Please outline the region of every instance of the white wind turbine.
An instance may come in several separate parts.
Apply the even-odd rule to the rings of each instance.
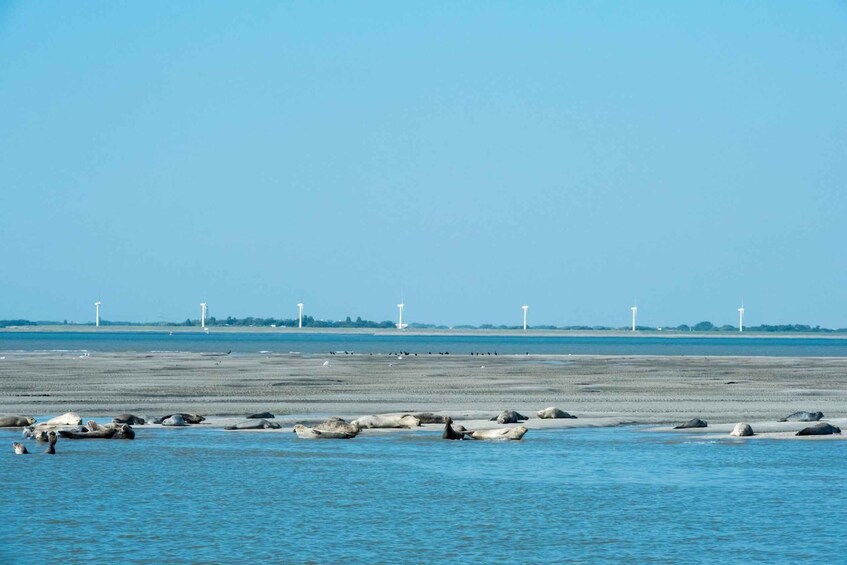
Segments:
[[[397,325],[396,325],[398,329],[402,330],[404,329],[409,325],[403,323],[403,315],[404,303],[402,302],[398,304],[397,305],[399,312],[399,317]]]
[[[742,305],[739,309],[738,307],[739,317],[739,332],[742,333],[743,331],[743,319],[745,310],[743,306],[743,302],[742,301]]]
[[[528,305],[524,305],[522,306],[523,314],[523,331],[527,331],[527,315]]]
[[[207,303],[203,302],[205,303],[200,303],[201,311],[201,328],[205,328],[205,323],[207,311]]]
[[[632,331],[635,332],[636,330],[637,307],[637,306],[635,305],[631,307],[632,315]]]
[[[303,303],[299,303],[297,304],[299,312],[298,317],[298,328],[302,328],[302,324],[303,310],[304,305]]]
[[[98,327],[100,326],[100,308],[101,302],[99,301],[94,302],[95,308],[95,326]]]

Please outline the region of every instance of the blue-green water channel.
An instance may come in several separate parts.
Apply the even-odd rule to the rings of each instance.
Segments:
[[[519,442],[442,441],[436,430],[368,433],[347,441],[307,441],[288,433],[225,432],[197,426],[185,429],[151,429],[140,426],[136,440],[59,441],[57,456],[42,455],[44,445],[25,441],[33,455],[14,456],[10,442],[20,440],[19,430],[0,430],[0,482],[4,489],[0,518],[0,563],[227,562],[345,563],[498,562],[712,562],[840,562],[847,553],[847,540],[842,532],[847,493],[843,478],[847,443],[838,441],[716,440],[651,432],[638,427],[531,431]]]

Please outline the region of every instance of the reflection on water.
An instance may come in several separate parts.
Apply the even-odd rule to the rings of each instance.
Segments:
[[[847,541],[836,532],[847,498],[841,479],[846,443],[773,441],[725,442],[666,441],[668,437],[634,428],[553,430],[532,430],[522,442],[445,442],[435,430],[365,435],[349,441],[306,441],[290,433],[242,433],[199,429],[153,430],[140,427],[136,441],[60,441],[54,458],[40,453],[42,445],[28,442],[32,456],[14,456],[10,444],[20,438],[17,430],[0,430],[0,479],[5,489],[0,522],[0,555],[5,563],[154,561],[229,562],[263,559],[279,562],[337,562],[503,561],[510,558],[528,561],[738,561],[837,560],[847,552]]]

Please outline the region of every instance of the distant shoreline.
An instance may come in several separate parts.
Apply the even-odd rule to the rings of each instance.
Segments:
[[[251,326],[210,326],[207,333],[230,334],[297,334],[302,333],[340,335],[346,334],[396,336],[491,336],[564,337],[589,338],[606,337],[639,339],[648,338],[663,338],[668,339],[694,337],[699,338],[722,339],[768,338],[773,339],[847,339],[847,334],[815,332],[688,332],[672,330],[640,330],[635,332],[615,330],[575,330],[561,329],[557,330],[543,329],[536,330],[472,329],[407,329],[400,331],[393,329],[367,328],[307,328]],[[158,326],[152,325],[124,326],[52,325],[41,326],[11,326],[0,328],[0,335],[7,333],[191,333],[198,334],[207,332],[196,326]]]

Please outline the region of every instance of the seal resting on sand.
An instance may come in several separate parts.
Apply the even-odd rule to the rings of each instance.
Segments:
[[[117,424],[138,425],[145,425],[146,421],[145,419],[134,415],[124,413],[126,414],[121,414],[114,418],[113,418],[112,422]]]
[[[828,423],[820,423],[803,429],[795,434],[797,436],[822,435],[841,434],[841,429]]]
[[[704,428],[708,426],[706,422],[698,418],[694,418],[684,423],[674,427],[674,429]]]
[[[27,447],[22,444],[17,442],[13,442],[13,447],[15,454],[29,454],[28,450],[25,448]]]
[[[527,433],[528,429],[523,426],[516,426],[518,427],[471,431],[466,433],[472,438],[476,440],[519,440]]]
[[[48,432],[48,440],[49,444],[47,448],[44,453],[47,454],[56,454],[55,446],[57,442],[57,434],[53,431]]]
[[[180,427],[188,425],[185,420],[181,414],[175,414],[162,419],[160,422],[162,426]]]
[[[411,428],[420,426],[420,420],[410,414],[402,414],[392,415],[371,415],[361,417],[351,422],[361,428]]]
[[[262,419],[256,420],[248,420],[236,423],[236,424],[224,427],[225,430],[246,430],[269,429],[278,429],[281,427],[279,423],[269,421]]]
[[[463,440],[465,435],[465,430],[463,426],[458,426],[454,429],[452,426],[453,420],[449,417],[445,417],[445,426],[444,430],[442,434],[442,439],[451,440]]]
[[[340,432],[355,435],[359,433],[360,429],[359,425],[355,423],[349,423],[344,419],[337,417],[332,417],[313,427],[313,429],[322,432]]]
[[[19,416],[8,416],[0,417],[0,427],[24,427],[33,425],[36,423],[36,419],[28,416]]]
[[[417,413],[412,415],[419,419],[421,424],[441,424],[445,423],[449,417],[436,415],[432,413]]]
[[[248,419],[275,419],[275,417],[272,413],[268,412],[263,412],[261,413],[253,414],[246,417]]]
[[[754,435],[752,428],[749,424],[745,423],[737,423],[733,429],[730,433],[731,436],[740,437],[745,437]]]
[[[576,419],[577,417],[569,414],[569,413],[555,407],[549,407],[542,410],[537,411],[537,417],[541,419],[561,419],[565,418],[572,419]]]
[[[504,410],[496,417],[491,419],[491,421],[496,421],[500,424],[515,423],[528,420],[528,417],[524,416],[516,411],[510,410]]]
[[[40,426],[59,426],[63,425],[76,426],[82,424],[82,419],[77,413],[69,412],[51,419],[39,425]]]
[[[809,422],[818,421],[822,419],[824,415],[821,411],[816,412],[812,412],[798,411],[784,418],[781,418],[777,421],[782,422]]]
[[[198,424],[205,421],[205,417],[197,414],[179,413],[173,413],[153,420],[153,424],[170,425],[177,425],[194,424]],[[165,424],[164,422],[169,419],[175,416],[179,416],[183,420],[184,424]]]
[[[341,431],[323,431],[301,425],[302,424],[296,424],[293,428],[294,433],[296,433],[299,438],[306,439],[350,439],[356,436],[359,432],[352,433]]]

